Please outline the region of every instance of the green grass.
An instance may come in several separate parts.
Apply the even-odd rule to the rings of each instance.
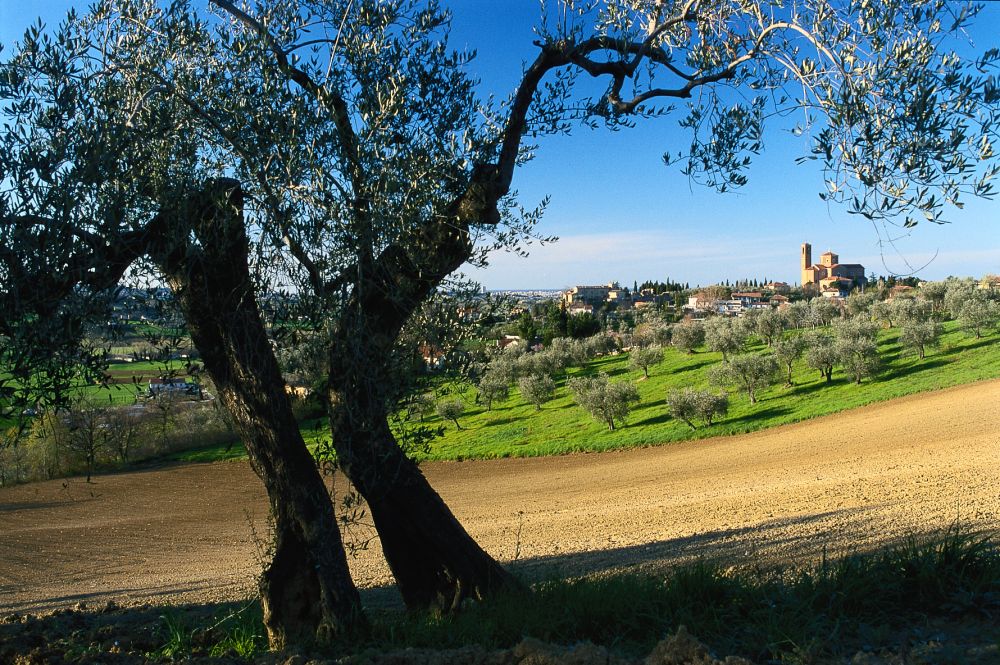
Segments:
[[[904,634],[910,636],[937,620],[979,628],[978,641],[1000,641],[1000,628],[989,619],[1000,607],[1000,549],[988,539],[954,531],[926,543],[910,541],[873,553],[820,562],[813,567],[784,570],[725,569],[702,561],[678,567],[667,573],[623,573],[575,579],[554,579],[534,584],[529,591],[509,592],[463,608],[461,612],[443,616],[425,612],[371,611],[371,632],[334,646],[338,654],[359,654],[362,662],[373,653],[413,648],[452,649],[473,645],[485,649],[510,648],[529,636],[557,646],[591,642],[624,657],[640,658],[681,625],[717,654],[743,656],[757,662],[806,663],[829,657],[849,657],[860,650],[897,649]],[[266,645],[258,607],[249,606],[207,628],[190,625],[172,613],[163,616],[161,657],[230,653],[245,658],[260,654]],[[932,657],[928,662],[953,662]]]
[[[494,404],[491,412],[474,404],[475,389],[467,388],[462,393],[468,411],[459,421],[462,431],[432,415],[426,418],[427,426],[445,425],[446,435],[431,442],[429,452],[420,455],[421,459],[444,460],[552,455],[574,452],[602,451],[714,436],[745,433],[792,423],[910,394],[1000,377],[1000,334],[977,340],[959,331],[953,321],[946,324],[940,348],[929,351],[925,360],[905,353],[898,343],[898,329],[883,331],[879,343],[885,367],[879,377],[857,385],[840,371],[836,371],[829,385],[801,362],[795,367],[793,388],[783,388],[780,382],[759,395],[757,404],[750,404],[744,393],[731,394],[729,415],[712,426],[694,430],[669,416],[665,401],[669,389],[687,387],[708,388],[707,370],[722,359],[720,354],[703,351],[689,355],[667,348],[664,362],[650,368],[650,378],[644,381],[640,370],[628,370],[628,354],[597,359],[585,368],[570,369],[569,376],[604,371],[614,380],[635,381],[642,399],[638,407],[634,409],[625,427],[610,431],[576,406],[565,385],[565,377],[558,378],[556,397],[539,411],[524,402],[514,387],[508,399]]]
[[[793,388],[784,388],[781,381],[758,395],[758,404],[751,404],[743,393],[731,393],[729,415],[713,425],[695,430],[669,416],[665,396],[670,389],[686,387],[709,388],[707,370],[721,360],[721,354],[703,351],[688,355],[668,347],[663,362],[650,368],[650,379],[643,379],[641,370],[628,370],[628,354],[598,358],[584,368],[569,369],[568,376],[606,372],[614,381],[635,381],[642,399],[625,426],[611,432],[576,405],[566,387],[567,376],[558,377],[556,396],[539,411],[523,400],[514,386],[508,399],[495,402],[491,411],[474,404],[475,389],[466,385],[452,387],[463,397],[467,410],[459,420],[463,430],[430,414],[422,424],[435,428],[444,427],[444,436],[432,440],[427,451],[413,453],[419,460],[456,460],[538,456],[605,451],[711,437],[746,433],[809,419],[902,396],[1000,377],[1000,333],[978,340],[957,329],[955,322],[946,322],[940,348],[928,350],[925,360],[906,353],[898,343],[898,328],[881,332],[880,349],[884,365],[881,374],[858,385],[838,369],[829,385],[801,361],[795,367]],[[176,454],[170,459],[205,462],[246,457],[242,447],[215,446]],[[330,435],[322,419],[303,423],[303,434],[311,448]]]

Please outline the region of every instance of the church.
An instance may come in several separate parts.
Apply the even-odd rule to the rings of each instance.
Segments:
[[[801,283],[803,287],[810,284],[817,286],[824,295],[846,295],[854,286],[863,285],[867,282],[864,266],[860,264],[844,264],[839,262],[839,256],[831,251],[827,251],[820,256],[820,263],[812,264],[811,244],[803,243],[801,249]]]

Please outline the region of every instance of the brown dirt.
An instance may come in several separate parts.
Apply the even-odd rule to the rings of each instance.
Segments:
[[[424,472],[475,538],[496,556],[528,574],[575,574],[636,565],[657,566],[695,557],[721,556],[733,565],[810,561],[822,555],[873,548],[915,534],[929,534],[959,522],[966,528],[996,530],[1000,522],[1000,381],[991,381],[905,398],[759,433],[622,452],[532,459],[425,464]],[[217,602],[250,595],[257,568],[251,524],[263,536],[266,510],[262,487],[244,462],[164,467],[98,477],[92,485],[75,478],[0,489],[0,612],[37,612],[75,604]],[[370,602],[392,602],[391,579],[375,544],[352,560],[355,576]]]

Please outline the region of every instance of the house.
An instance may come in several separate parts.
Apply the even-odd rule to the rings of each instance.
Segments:
[[[687,309],[698,311],[707,311],[716,309],[719,302],[718,297],[703,291],[700,291],[688,297]]]
[[[426,343],[421,343],[418,348],[418,352],[424,362],[427,369],[433,371],[443,368],[445,363],[445,352],[437,346]]]
[[[786,295],[776,294],[769,298],[768,302],[771,307],[778,308],[780,309],[788,306],[789,299]]]
[[[566,309],[567,314],[572,315],[593,314],[594,310],[594,306],[586,303],[579,302],[568,306]]]
[[[891,300],[898,297],[912,297],[914,294],[914,288],[907,285],[897,285],[890,288],[887,299]]]
[[[847,294],[856,285],[863,285],[867,282],[864,266],[860,264],[850,264],[840,263],[838,255],[830,251],[823,253],[818,264],[812,264],[811,244],[803,243],[801,247],[801,282],[803,286],[811,284],[816,285],[823,294],[828,287],[836,287],[840,292],[846,288]]]
[[[497,347],[502,350],[512,346],[519,346],[524,344],[524,340],[520,336],[514,335],[502,335],[504,336],[497,340]]]
[[[762,289],[766,292],[782,295],[790,294],[791,287],[788,283],[782,282],[770,282],[762,286]]]
[[[588,304],[595,308],[600,306],[608,300],[609,293],[613,291],[618,292],[620,288],[617,282],[611,282],[606,285],[594,286],[575,286],[563,293],[563,301],[568,307],[578,303],[581,304]]]
[[[739,301],[746,309],[757,303],[761,303],[764,295],[760,292],[733,292],[730,299]]]
[[[185,378],[156,378],[148,381],[147,395],[154,398],[162,394],[171,395],[198,395],[200,392],[200,387],[194,383],[188,383]]]
[[[983,277],[979,284],[979,288],[982,289],[992,291],[1000,291],[1000,275],[996,275],[988,274]]]

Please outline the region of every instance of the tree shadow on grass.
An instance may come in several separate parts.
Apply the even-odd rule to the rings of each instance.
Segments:
[[[949,346],[935,353],[935,355],[941,355],[948,356],[961,354],[961,353],[997,343],[1000,339],[998,336],[989,336],[958,346]]]
[[[488,420],[483,424],[483,428],[496,427],[513,424],[528,419],[523,415],[518,416],[509,416]]]
[[[669,413],[665,412],[638,421],[630,422],[629,426],[635,427],[642,426],[647,426],[663,424],[671,421],[672,419]]]
[[[813,381],[807,384],[797,384],[789,389],[783,394],[786,396],[807,396],[820,391],[846,383],[848,379],[842,378],[834,378],[830,383],[824,379],[817,381]]]
[[[670,374],[680,374],[700,369],[708,365],[713,364],[713,361],[707,359],[702,361],[692,363],[679,368],[670,370]]]
[[[755,410],[743,416],[736,418],[728,418],[716,422],[716,424],[729,425],[740,423],[751,423],[761,419],[765,419],[776,418],[787,415],[792,412],[792,409],[786,406],[772,406],[763,409]]]
[[[940,359],[926,359],[915,363],[905,367],[896,368],[887,378],[892,379],[896,379],[914,375],[921,372],[950,364],[950,360]]]

